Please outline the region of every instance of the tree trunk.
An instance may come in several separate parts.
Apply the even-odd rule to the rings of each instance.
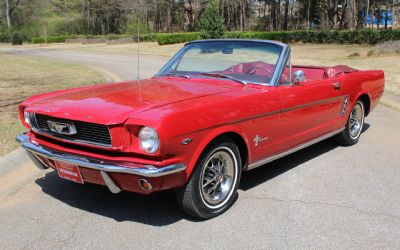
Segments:
[[[243,19],[242,12],[243,14],[242,9],[242,4],[240,1],[239,6],[239,21],[240,31],[243,31]]]
[[[277,7],[276,0],[272,0],[271,10],[272,26],[273,31],[277,30]]]
[[[283,27],[284,30],[288,30],[289,13],[289,0],[285,0],[284,18]]]
[[[388,4],[388,0],[386,0],[385,15],[385,29],[389,28],[388,27],[388,9],[389,11]]]
[[[392,29],[395,29],[397,25],[397,21],[395,13],[395,4],[396,0],[393,0],[392,3]]]
[[[192,1],[190,0],[188,1],[189,5],[188,17],[189,21],[189,30],[192,31],[194,30],[194,19],[193,8]]]
[[[11,29],[11,24],[10,13],[10,9],[9,0],[5,0],[6,6],[6,17],[7,25],[9,32]]]
[[[338,1],[336,0],[326,0],[325,5],[326,3],[326,23],[326,28],[331,29],[335,28],[337,24],[337,11]]]
[[[276,25],[278,30],[279,29],[281,28],[281,0],[278,0],[277,7],[277,16],[276,14],[277,23]]]
[[[243,29],[246,30],[247,28],[246,10],[247,6],[247,1],[243,1],[245,2],[242,2],[242,6],[241,10],[242,14],[241,13],[242,17]]]
[[[171,9],[171,2],[168,1],[167,6],[167,32],[171,32],[172,30]]]
[[[366,13],[367,17],[371,20],[368,22],[367,20],[367,27],[369,27],[369,23],[372,22],[372,15],[371,17],[369,11],[370,13],[370,0],[367,0],[367,6]]]
[[[308,0],[307,15],[307,30],[310,29],[311,20],[310,19],[311,2],[311,0]]]
[[[355,4],[353,0],[347,0],[346,7],[344,11],[345,15],[342,17],[346,20],[343,20],[344,27],[347,29],[353,29],[354,25],[354,11],[355,7],[354,4]]]

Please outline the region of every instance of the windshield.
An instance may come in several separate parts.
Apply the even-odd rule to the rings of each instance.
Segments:
[[[193,77],[215,77],[228,79],[246,83],[258,83],[269,84],[273,75],[280,55],[283,47],[273,43],[265,42],[241,41],[208,41],[204,42],[196,42],[187,45],[172,58],[160,71],[156,76],[171,75],[188,78]]]

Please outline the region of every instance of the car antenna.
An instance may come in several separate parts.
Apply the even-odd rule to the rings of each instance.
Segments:
[[[140,35],[139,18],[139,3],[138,1],[137,10],[137,80],[140,85],[140,65],[139,67],[140,59]]]

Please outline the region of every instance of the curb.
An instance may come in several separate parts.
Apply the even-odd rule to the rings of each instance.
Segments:
[[[25,152],[26,151],[21,148],[15,150],[10,152],[4,156],[0,157],[0,176],[4,176],[12,171],[17,169],[21,167],[28,162],[29,158]]]

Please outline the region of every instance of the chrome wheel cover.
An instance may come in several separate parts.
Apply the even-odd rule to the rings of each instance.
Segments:
[[[237,181],[237,172],[238,167],[236,158],[234,154],[230,148],[224,147],[220,147],[213,151],[203,167],[202,170],[200,182],[201,197],[206,206],[213,209],[221,207],[228,201],[232,194]]]
[[[349,123],[349,132],[350,136],[353,140],[358,138],[362,130],[364,122],[364,112],[363,105],[359,104],[361,103],[356,103],[353,109],[350,114]]]

